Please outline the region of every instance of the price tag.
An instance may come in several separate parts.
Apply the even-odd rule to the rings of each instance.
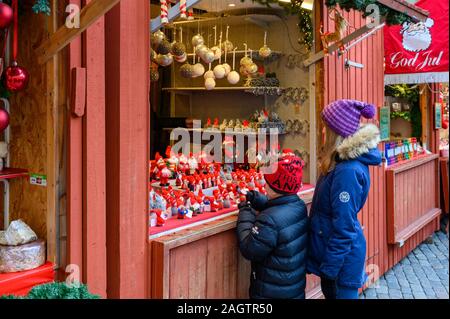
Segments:
[[[33,185],[41,186],[46,187],[47,185],[47,177],[46,175],[34,174],[30,174],[30,184]]]

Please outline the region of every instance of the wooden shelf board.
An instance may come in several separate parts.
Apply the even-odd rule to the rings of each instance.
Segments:
[[[206,88],[202,87],[181,87],[179,88],[162,88],[162,91],[175,91],[173,92],[180,91],[211,91],[242,91],[244,92],[256,89],[274,89],[279,89],[282,91],[286,90],[285,89],[281,87],[217,87],[211,90],[207,90]],[[260,95],[263,96],[265,95]]]
[[[218,130],[197,129],[190,128],[181,128],[190,131],[188,132],[193,132],[197,131],[203,133],[220,134],[218,133],[223,134],[227,133],[230,135],[260,135],[256,132],[226,132]],[[287,135],[287,133],[278,133],[272,134],[269,132],[267,132],[266,135]],[[178,128],[164,128],[161,130],[166,131],[171,131]]]
[[[418,219],[413,223],[403,230],[395,234],[395,243],[403,247],[404,242],[411,237],[433,220],[441,215],[441,209],[437,208],[433,208],[424,215]]]

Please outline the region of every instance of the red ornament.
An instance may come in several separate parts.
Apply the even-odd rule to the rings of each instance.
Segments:
[[[12,8],[8,5],[2,2],[0,4],[0,29],[4,29],[9,27],[13,20],[13,12]]]
[[[29,80],[29,73],[25,68],[18,66],[16,62],[13,62],[13,64],[5,70],[4,83],[5,87],[9,90],[15,92],[23,90],[27,87]]]
[[[3,132],[8,126],[10,122],[10,120],[9,113],[5,110],[0,108],[0,132]]]

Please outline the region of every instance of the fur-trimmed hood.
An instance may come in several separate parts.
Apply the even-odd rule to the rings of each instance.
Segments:
[[[360,158],[363,155],[370,153],[371,150],[376,149],[380,141],[380,132],[377,126],[373,124],[363,124],[360,128],[355,134],[344,139],[342,143],[338,146],[337,150],[340,160],[348,160]]]

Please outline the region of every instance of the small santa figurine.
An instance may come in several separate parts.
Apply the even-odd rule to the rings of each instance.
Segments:
[[[168,218],[167,214],[163,211],[160,209],[156,209],[152,211],[156,214],[157,218],[156,219],[156,226],[159,227],[160,227],[164,226]]]
[[[225,189],[225,193],[223,193],[223,208],[227,209],[231,207],[231,199],[229,194]]]
[[[189,169],[189,173],[190,175],[194,175],[196,172],[198,168],[198,162],[196,158],[195,157],[192,152],[191,152],[189,156],[188,163]]]
[[[203,201],[203,212],[211,212],[211,202],[210,197],[205,197]]]
[[[177,198],[177,218],[180,219],[185,219],[185,218],[188,213],[188,209],[185,207],[184,200],[181,196],[178,200]]]
[[[178,157],[178,171],[182,173],[182,175],[186,175],[186,173],[189,169],[188,159],[184,154],[180,153]]]

